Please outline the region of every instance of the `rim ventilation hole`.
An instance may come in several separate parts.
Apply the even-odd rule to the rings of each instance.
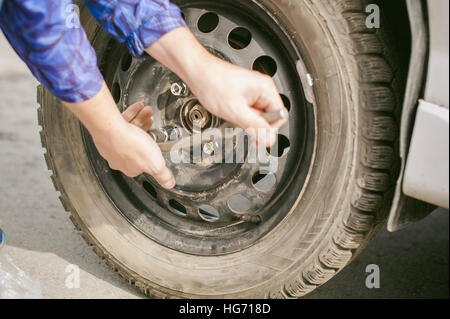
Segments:
[[[157,194],[156,190],[149,182],[145,181],[144,183],[143,181],[143,186],[144,188],[147,192],[148,193],[155,199],[157,199]]]
[[[209,33],[215,30],[217,27],[219,23],[219,16],[215,13],[211,12],[207,12],[209,13],[206,13],[199,19],[198,24],[198,28],[201,32],[205,33]]]
[[[114,82],[112,89],[112,93],[115,103],[118,104],[120,100],[121,96],[121,90],[120,85],[116,82],[115,84]]]
[[[257,59],[256,60],[253,65],[253,70],[258,71],[264,74],[266,74],[272,77],[276,74],[277,70],[277,65],[276,61],[272,58],[268,56],[262,56]]]
[[[257,172],[256,172],[252,179],[252,182],[255,188],[260,191],[265,192],[271,190],[276,184],[276,178],[274,174],[269,172],[263,172],[259,171]]]
[[[252,40],[252,36],[250,32],[250,31],[245,28],[241,27],[238,27],[231,32],[228,38],[228,42],[231,47],[237,50],[240,50],[245,48],[250,44]]]
[[[121,68],[123,72],[127,72],[130,68],[132,63],[132,58],[131,54],[127,53],[122,59]]]
[[[283,135],[278,135],[277,142],[272,148],[267,151],[273,156],[277,157],[281,157],[285,155],[290,149],[290,142],[288,138]]]
[[[235,194],[237,195],[232,195],[228,200],[228,205],[231,210],[236,213],[240,214],[244,214],[248,212],[250,210],[251,206],[250,200],[240,194]]]
[[[186,208],[182,204],[177,201],[173,199],[172,198],[169,202],[169,204],[175,213],[179,215],[184,217],[187,216],[187,212]]]
[[[217,209],[209,205],[201,205],[199,209],[199,216],[203,219],[209,222],[215,222],[219,220],[220,218],[219,211],[218,213]]]
[[[282,94],[280,95],[285,106],[288,111],[292,110],[291,109],[291,103],[288,97]]]

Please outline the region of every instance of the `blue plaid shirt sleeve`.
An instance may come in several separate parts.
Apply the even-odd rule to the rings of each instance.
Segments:
[[[87,38],[83,28],[72,28],[67,26],[67,8],[72,8],[71,0],[46,1],[42,0],[9,0],[4,2],[0,12],[0,26],[9,42],[17,53],[27,65],[35,77],[44,85],[58,98],[67,102],[82,102],[96,95],[102,86],[103,78],[97,67],[96,55]]]
[[[118,42],[125,43],[131,53],[138,58],[143,56],[146,48],[150,46],[166,33],[172,30],[186,25],[179,8],[168,0],[138,0],[116,1],[94,0],[85,0],[92,14],[107,32],[111,34]]]
[[[44,85],[58,98],[63,101],[75,103],[85,101],[95,96],[99,91],[103,82],[103,77],[98,69],[96,55],[83,29],[68,26],[68,13],[73,4],[71,0],[9,0],[3,2],[0,12],[0,27],[14,49],[27,65],[38,80]],[[86,1],[91,11],[100,24],[120,42],[125,42],[132,54],[139,57],[144,54],[145,49],[166,33],[178,27],[185,25],[178,8],[168,1],[158,0],[125,1],[99,0],[97,1]],[[74,19],[78,22],[77,15],[71,15]]]

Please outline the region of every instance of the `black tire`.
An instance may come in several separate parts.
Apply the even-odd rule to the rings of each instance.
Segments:
[[[397,176],[398,155],[397,150],[398,127],[395,116],[401,103],[402,89],[394,86],[397,68],[387,50],[388,29],[371,30],[366,27],[365,4],[360,1],[335,0],[289,1],[259,0],[258,2],[286,28],[303,54],[308,69],[315,79],[317,130],[317,141],[314,164],[311,168],[308,184],[294,208],[282,223],[261,241],[245,250],[227,255],[206,257],[184,254],[165,247],[151,240],[133,227],[120,215],[100,184],[87,156],[80,124],[48,91],[41,87],[38,91],[38,99],[41,106],[38,112],[43,147],[47,150],[45,158],[56,189],[61,193],[60,199],[65,209],[70,212],[74,223],[98,255],[116,272],[147,295],[153,297],[209,298],[274,298],[301,297],[328,281],[350,262],[368,243],[384,222],[391,204],[393,184]],[[97,35],[98,27],[86,8],[82,6],[82,22],[91,40]]]

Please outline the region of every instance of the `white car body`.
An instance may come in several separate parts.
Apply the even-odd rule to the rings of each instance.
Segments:
[[[421,7],[420,1],[414,0],[407,0],[412,34],[412,55],[408,86],[402,118],[402,146],[403,170],[398,183],[397,191],[388,224],[388,230],[393,231],[398,230],[412,221],[418,220],[422,215],[415,212],[407,212],[412,206],[407,204],[408,200],[405,196],[448,209],[449,205],[449,0],[428,0],[426,8]],[[407,119],[410,114],[416,114],[413,123]],[[422,12],[421,18],[420,9],[427,10],[427,20]],[[414,100],[409,100],[412,94]],[[417,99],[413,96],[417,92]],[[409,127],[413,128],[410,134]],[[428,44],[428,48],[423,47]]]

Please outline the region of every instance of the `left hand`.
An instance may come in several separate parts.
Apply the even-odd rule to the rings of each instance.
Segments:
[[[128,177],[133,178],[145,173],[152,176],[161,186],[167,189],[172,189],[176,184],[173,174],[166,166],[166,162],[158,146],[147,132],[153,123],[153,109],[141,103],[133,105],[121,114],[105,82],[103,83],[101,90],[92,98],[79,103],[64,103],[78,118],[90,133],[100,155],[107,161],[109,166],[114,170],[120,171]]]

